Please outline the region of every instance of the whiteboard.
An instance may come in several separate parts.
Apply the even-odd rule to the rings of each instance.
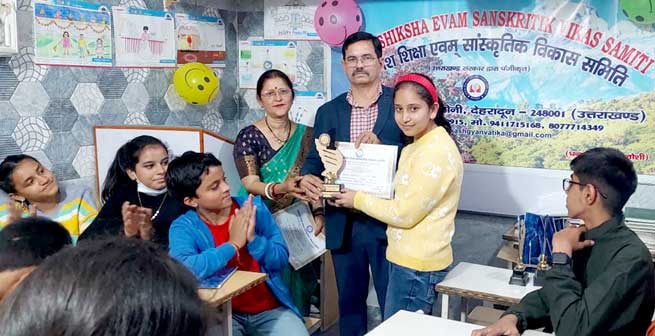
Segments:
[[[154,127],[136,126],[95,126],[94,131],[94,138],[96,153],[96,174],[98,190],[101,191],[108,170],[118,149],[129,140],[141,135],[148,135],[158,138],[167,145],[171,157],[178,156],[189,150],[199,152],[203,151],[214,153],[223,163],[227,179],[230,183],[232,195],[236,195],[240,186],[240,180],[232,158],[232,151],[233,145],[231,141],[215,135],[207,133],[201,129],[197,128]],[[238,183],[238,186],[232,186],[233,183]]]
[[[571,170],[559,170],[511,167],[471,164],[465,164],[463,183],[459,206],[460,210],[515,216],[529,211],[535,213],[547,215],[566,215],[566,195],[562,188],[562,179],[570,176]],[[639,184],[636,193],[629,199],[628,206],[655,208],[655,195],[653,191],[655,183],[655,176],[638,175]]]

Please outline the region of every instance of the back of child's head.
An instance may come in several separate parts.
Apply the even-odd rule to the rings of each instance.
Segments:
[[[6,226],[0,233],[0,272],[10,270],[39,265],[45,259],[61,250],[66,246],[71,244],[71,239],[67,230],[59,223],[43,217],[30,217],[20,219]]]
[[[0,306],[0,321],[3,336],[77,335],[116,336],[147,335],[170,336],[180,335],[201,336],[206,334],[208,319],[208,311],[203,301],[198,297],[196,279],[184,266],[171,258],[166,251],[157,245],[147,241],[114,237],[109,239],[85,242],[74,248],[65,249],[45,261],[20,284]]]
[[[29,159],[38,162],[34,157],[28,155],[22,154],[16,155],[10,155],[5,158],[0,164],[0,189],[7,193],[15,193],[16,191],[15,186],[12,180],[12,175],[17,166],[24,160]]]
[[[200,153],[191,151],[187,151],[179,157],[170,162],[166,174],[166,183],[169,193],[178,200],[182,201],[187,197],[196,197],[196,191],[201,183],[202,176],[207,173],[210,167],[221,166],[221,162],[211,153]]]

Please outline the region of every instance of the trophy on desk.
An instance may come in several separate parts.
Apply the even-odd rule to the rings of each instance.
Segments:
[[[528,281],[528,275],[526,271],[526,268],[523,262],[522,257],[525,241],[525,225],[523,221],[519,221],[518,225],[519,233],[519,248],[517,260],[516,264],[514,268],[510,279],[509,284],[513,285],[526,286]]]
[[[315,141],[316,148],[319,155],[324,166],[324,170],[321,174],[324,178],[322,197],[325,199],[334,199],[336,195],[340,194],[344,187],[343,184],[339,184],[335,183],[338,177],[338,174],[344,163],[344,158],[341,152],[335,148],[331,148],[331,137],[326,133],[322,133]]]
[[[550,268],[550,266],[548,265],[545,253],[542,253],[540,256],[539,262],[537,266],[534,278],[534,282],[533,280],[535,286],[543,286],[545,278],[546,273]]]

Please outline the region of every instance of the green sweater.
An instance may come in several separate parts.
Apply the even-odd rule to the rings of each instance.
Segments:
[[[588,231],[585,238],[595,241],[594,246],[573,253],[572,265],[555,265],[547,274],[544,287],[525,296],[520,303],[510,308],[507,312],[518,316],[518,327],[520,331],[543,327],[554,329],[556,336],[579,335],[644,335],[651,321],[655,307],[655,272],[650,253],[635,233],[625,226],[623,215],[619,215],[597,227]]]

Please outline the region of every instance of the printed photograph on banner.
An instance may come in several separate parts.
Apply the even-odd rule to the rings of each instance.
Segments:
[[[655,32],[643,17],[637,18],[635,8],[624,9],[620,2],[535,1],[528,6],[507,0],[501,0],[483,4],[462,0],[447,2],[411,1],[360,3],[365,18],[376,18],[367,21],[367,30],[378,35],[383,47],[383,83],[392,87],[397,75],[412,72],[423,73],[433,79],[446,106],[446,116],[466,162],[498,166],[558,169],[568,170],[572,158],[593,147],[614,147],[624,152],[634,163],[639,175],[655,175],[655,106]],[[333,78],[339,74],[340,69],[333,69]]]
[[[159,11],[129,7],[113,7],[116,50],[116,66],[131,67],[176,67],[176,45],[174,19],[170,12]]]
[[[325,92],[307,91],[296,91],[295,98],[289,114],[290,119],[294,122],[310,127],[314,127],[314,122],[317,109],[322,105],[327,102],[327,96]]]
[[[63,1],[34,1],[34,38],[35,64],[94,66],[105,67],[112,67],[112,33],[111,18],[109,8],[103,5],[71,0]]]
[[[178,64],[184,64],[192,62],[198,62],[217,67],[224,67],[226,58],[225,39],[225,26],[222,19],[216,17],[202,16],[194,16],[179,13],[175,15],[176,27],[177,49],[177,60]]]
[[[239,41],[239,88],[256,88],[256,82],[260,75],[267,70],[276,69],[283,71],[288,75],[292,82],[296,82],[297,72],[297,43],[294,41],[286,41],[284,40],[274,41],[258,39]]]
[[[314,16],[320,0],[264,0],[264,38],[278,40],[321,40],[314,27]]]

